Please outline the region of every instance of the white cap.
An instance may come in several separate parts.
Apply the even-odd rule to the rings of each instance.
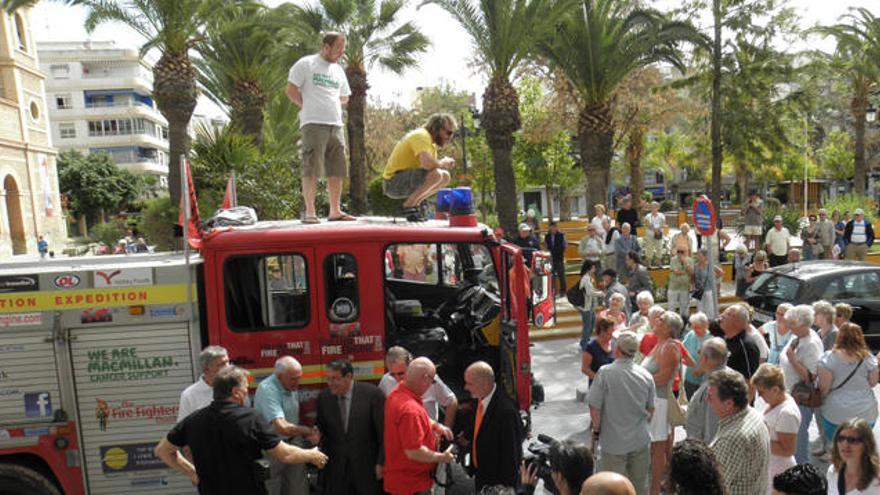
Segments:
[[[858,208],[854,211],[854,215],[864,215],[864,211],[862,208]]]
[[[525,223],[520,223],[522,224],[519,224],[518,230],[522,231],[523,230],[532,230],[531,226],[529,224]]]

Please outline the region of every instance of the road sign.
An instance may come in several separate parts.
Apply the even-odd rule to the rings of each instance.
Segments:
[[[695,228],[699,234],[705,236],[712,235],[716,229],[716,215],[712,203],[707,196],[701,195],[694,201],[692,218]]]

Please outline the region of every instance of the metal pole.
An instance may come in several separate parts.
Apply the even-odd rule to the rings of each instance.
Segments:
[[[183,249],[185,261],[186,275],[187,309],[192,312],[192,276],[190,262],[190,252],[188,228],[190,217],[190,200],[189,196],[190,192],[187,177],[187,169],[186,154],[180,154],[181,176],[181,193],[183,212],[183,223],[182,227],[184,244]]]
[[[462,166],[463,174],[467,175],[468,164],[467,159],[466,137],[467,137],[468,130],[465,123],[464,114],[462,114],[461,121],[461,132],[460,132],[462,140]]]
[[[808,118],[805,114],[804,120],[805,126],[805,131],[804,172],[804,218],[808,217],[808,168],[809,146],[809,129]]]

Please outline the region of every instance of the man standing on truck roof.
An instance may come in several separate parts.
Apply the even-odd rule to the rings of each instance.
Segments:
[[[298,446],[305,446],[304,436],[314,433],[311,428],[299,425],[299,401],[298,388],[303,372],[301,364],[292,356],[284,356],[276,360],[273,374],[260,382],[254,397],[255,408],[262,418],[273,427],[275,432],[288,442]],[[277,460],[270,459],[271,478],[265,481],[269,495],[277,495],[291,493],[308,493],[308,485],[304,466],[286,464]]]
[[[304,223],[319,223],[315,208],[315,201],[318,177],[326,176],[328,185],[329,212],[328,221],[352,220],[356,219],[341,210],[341,194],[346,171],[345,140],[343,131],[342,106],[347,104],[351,92],[345,72],[338,63],[345,51],[346,41],[342,33],[328,32],[323,36],[320,52],[302,58],[295,63],[289,71],[287,89],[287,97],[300,108],[299,116],[302,139],[302,188],[305,207]]]
[[[428,358],[420,357],[412,361],[407,369],[405,381],[393,390],[386,400],[384,423],[384,441],[386,456],[384,472],[384,490],[394,495],[428,494],[433,484],[431,474],[438,464],[449,463],[455,460],[450,448],[443,452],[436,452],[436,435],[441,435],[448,440],[452,441],[452,432],[445,426],[429,419],[420,399],[434,382],[436,375],[436,368]]]
[[[198,380],[184,390],[181,394],[177,419],[178,423],[194,412],[209,405],[213,399],[213,381],[219,371],[229,364],[228,351],[220,346],[208,346],[201,351],[198,360],[203,373]]]
[[[154,454],[170,467],[189,476],[201,495],[237,495],[242,494],[265,495],[264,471],[257,462],[264,451],[274,460],[288,464],[299,464],[310,463],[320,468],[326,466],[327,458],[318,448],[304,449],[286,444],[267,422],[253,409],[245,406],[248,395],[248,371],[235,366],[229,366],[220,371],[214,379],[214,401],[208,406],[194,413],[175,425],[154,449]],[[189,462],[177,449],[188,447],[192,450],[193,462]]]
[[[446,144],[454,135],[457,125],[453,116],[445,113],[437,113],[431,115],[423,127],[410,131],[395,146],[383,171],[383,191],[386,196],[395,199],[406,199],[402,205],[402,215],[409,221],[425,221],[426,218],[421,210],[421,203],[447,185],[450,179],[450,171],[455,165],[454,159],[448,156],[438,159],[438,149]]]

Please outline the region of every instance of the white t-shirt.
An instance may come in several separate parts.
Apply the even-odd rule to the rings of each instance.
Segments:
[[[338,63],[330,63],[317,54],[300,58],[291,68],[288,77],[288,82],[298,87],[302,95],[303,101],[303,108],[299,111],[300,127],[309,124],[320,124],[341,126],[343,122],[340,97],[348,97],[351,93],[344,70]]]
[[[880,480],[875,479],[865,490],[852,490],[844,494],[840,494],[838,487],[838,474],[833,464],[829,466],[826,477],[828,485],[827,488],[827,495],[880,495]]]
[[[656,215],[652,212],[645,217],[645,225],[646,229],[650,234],[648,235],[653,235],[653,231],[662,229],[666,223],[666,219],[664,214],[658,212]]]
[[[787,395],[785,400],[774,408],[764,412],[764,422],[768,429],[771,441],[778,440],[777,433],[782,433],[797,434],[801,421],[801,417],[799,409],[792,397]],[[771,481],[774,476],[795,465],[796,463],[794,456],[782,457],[771,454],[768,466],[769,468],[769,478]]]
[[[454,392],[441,380],[439,376],[435,376],[435,383],[422,395],[422,401],[426,411],[431,420],[437,421],[439,416],[439,406],[446,408],[456,398]],[[383,393],[387,396],[399,383],[387,372],[382,378],[378,386]]]
[[[206,383],[201,376],[198,381],[186,388],[181,394],[177,422],[179,422],[194,412],[207,406],[213,401],[213,388]]]
[[[786,256],[789,245],[790,234],[787,228],[783,227],[778,230],[774,227],[767,232],[764,243],[768,245],[770,253],[776,256]]]
[[[823,348],[821,340],[814,330],[810,330],[806,337],[800,338],[793,336],[781,353],[780,358],[780,366],[783,368],[786,388],[790,393],[796,383],[801,381],[801,377],[790,363],[787,354],[789,346],[796,345],[795,355],[800,364],[809,370],[810,373],[815,377],[820,359],[823,352]]]

